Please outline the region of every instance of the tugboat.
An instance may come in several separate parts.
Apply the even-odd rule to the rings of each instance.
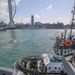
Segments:
[[[45,75],[48,74],[46,75],[54,74],[52,75],[56,74],[61,75],[63,71],[63,74],[67,74],[64,72],[63,66],[61,62],[56,62],[58,63],[54,62],[50,62],[47,56],[47,54],[41,54],[43,55],[35,56],[31,56],[25,57],[19,60],[15,63],[14,68],[15,69],[17,74],[15,75]]]
[[[75,2],[74,4],[74,8],[72,12],[73,16],[72,14],[73,18],[72,16],[71,27],[70,26],[71,30],[70,28],[70,34],[68,38],[66,40],[66,34],[67,30],[65,30],[65,32],[64,37],[62,32],[61,34],[61,39],[60,37],[56,37],[56,41],[53,47],[54,53],[54,58],[55,58],[61,61],[62,60],[62,56],[70,53],[73,53],[75,49],[75,38],[73,34],[72,35],[72,31],[75,20],[74,15],[75,17]]]
[[[64,37],[58,38],[60,37],[56,37],[56,41],[53,47],[54,53],[54,58],[59,60],[60,62],[62,60],[62,56],[70,53],[74,53],[73,52],[75,48],[75,38],[72,36],[70,36],[70,37],[66,39],[66,37],[62,38]],[[65,32],[66,32],[66,31],[65,30]],[[65,36],[66,36],[66,35],[65,34]]]

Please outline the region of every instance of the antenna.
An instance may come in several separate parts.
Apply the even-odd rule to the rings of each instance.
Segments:
[[[75,15],[75,0],[74,1],[74,5],[72,13],[73,14],[72,17],[71,25],[70,36],[70,41],[72,38],[72,29],[74,24],[75,18],[74,19]]]
[[[74,1],[74,7],[75,5],[75,0]]]

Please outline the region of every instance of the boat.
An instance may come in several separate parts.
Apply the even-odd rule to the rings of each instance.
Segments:
[[[75,38],[73,36],[72,39],[68,38],[67,39],[62,37],[61,38],[57,37],[56,37],[56,41],[53,47],[54,53],[54,58],[55,58],[61,61],[62,60],[62,56],[70,53],[74,53],[73,52],[75,49]]]
[[[17,74],[18,75],[18,71],[20,74],[20,72],[24,74],[21,75],[47,75],[45,74],[51,75],[49,74],[55,75],[56,74],[61,75],[63,71],[63,74],[66,74],[66,72],[64,72],[63,66],[61,62],[56,62],[58,63],[54,62],[50,62],[48,57],[47,54],[42,54],[42,55],[28,56],[18,60],[18,62],[17,60],[15,64],[14,65],[14,69],[16,70]]]
[[[6,68],[0,67],[0,75],[67,75],[65,71],[64,72],[64,67],[62,63],[60,62],[55,63],[57,62],[50,62],[47,54],[42,54],[42,55],[28,56],[18,60],[14,63],[14,69],[10,68]]]
[[[61,37],[56,37],[56,39],[55,43],[53,47],[54,53],[54,58],[55,58],[61,61],[62,60],[62,56],[70,53],[73,53],[75,49],[75,38],[72,32],[73,27],[75,19],[74,17],[75,15],[75,1],[74,3],[74,7],[72,13],[73,18],[72,16],[71,26],[70,33],[68,37],[69,38],[66,38],[67,32],[67,31],[66,29],[63,36],[63,33],[61,33]]]

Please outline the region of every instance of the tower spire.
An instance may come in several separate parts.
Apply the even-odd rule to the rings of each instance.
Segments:
[[[9,12],[9,21],[8,28],[14,28],[15,27],[14,24],[14,20],[13,19],[16,13],[16,5],[15,0],[8,0],[8,4]],[[13,14],[13,4],[12,4],[14,1],[14,4],[15,10]]]

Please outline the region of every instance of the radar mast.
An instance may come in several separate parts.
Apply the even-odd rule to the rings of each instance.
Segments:
[[[75,20],[75,0],[74,1],[74,6],[72,12],[72,17],[71,26],[70,35],[69,39],[70,38],[71,41],[72,37],[72,31]]]

